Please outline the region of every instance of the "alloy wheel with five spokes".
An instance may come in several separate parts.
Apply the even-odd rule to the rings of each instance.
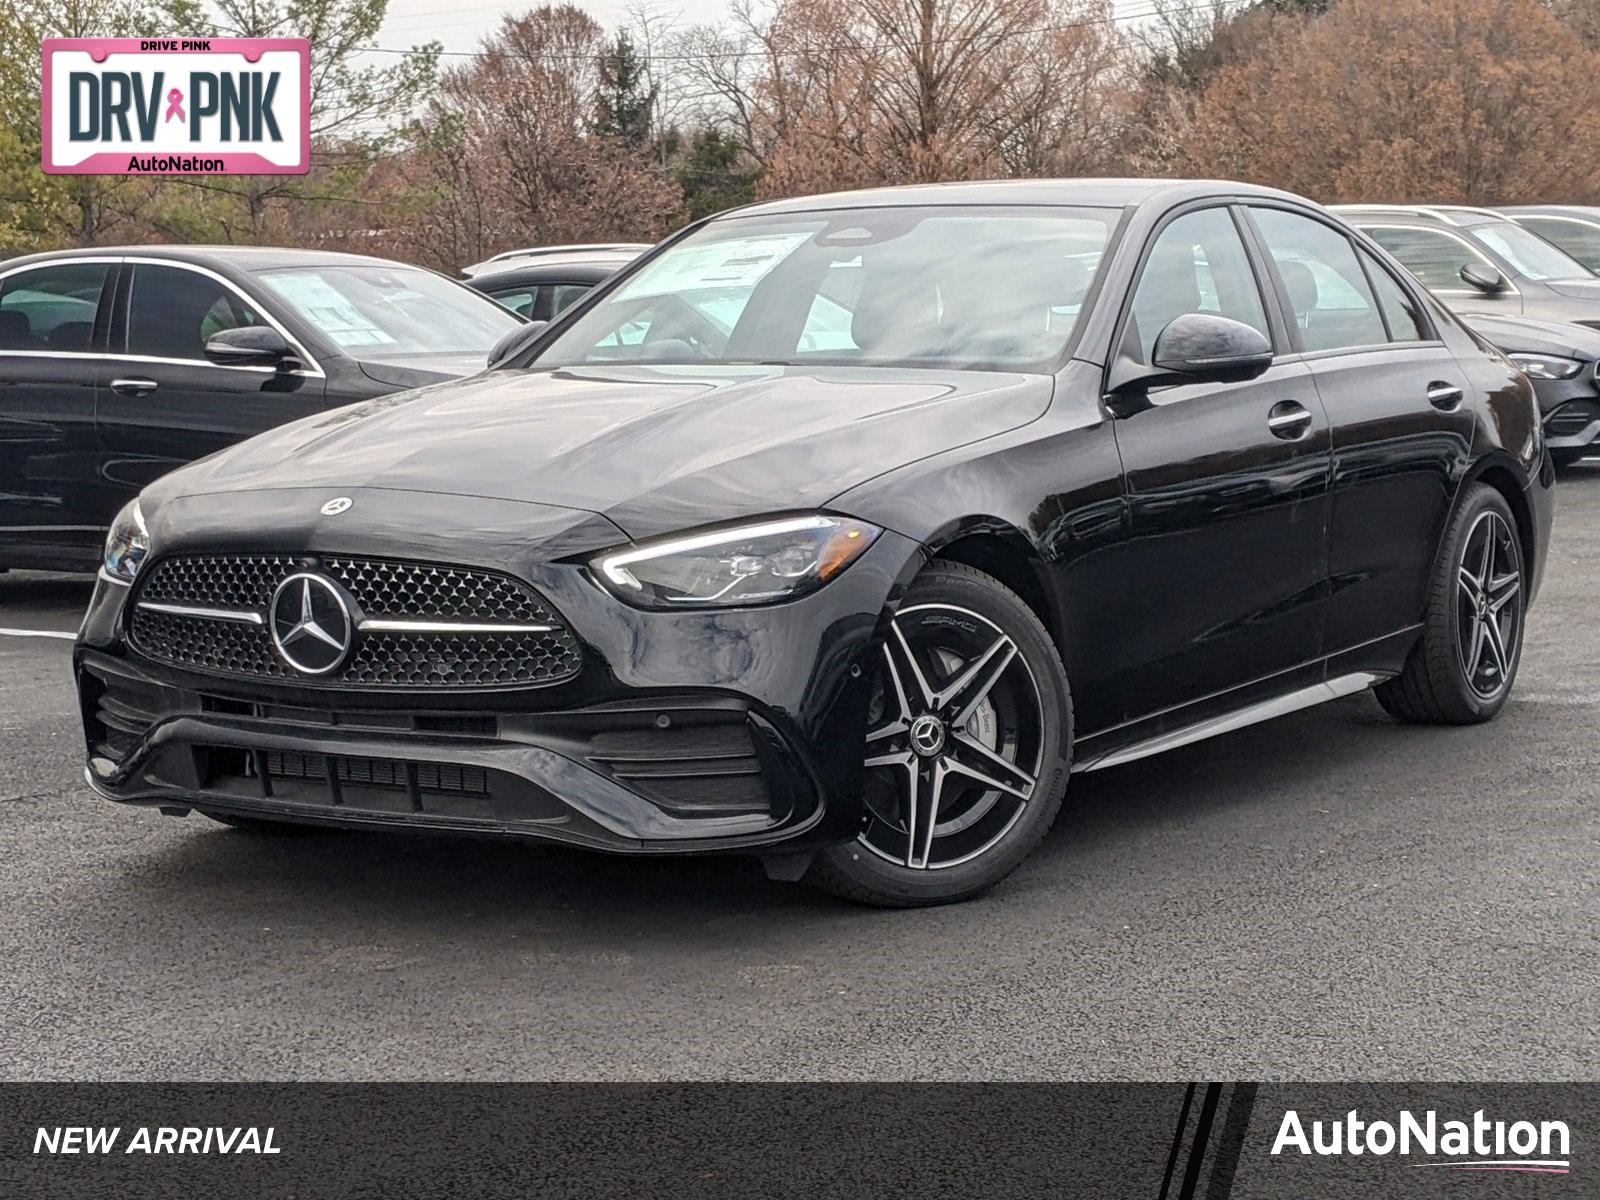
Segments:
[[[1458,648],[1462,670],[1473,693],[1485,702],[1495,700],[1508,686],[1522,630],[1521,565],[1514,532],[1501,514],[1491,509],[1479,513],[1467,531],[1457,577],[1457,597],[1459,617]]]
[[[880,678],[867,737],[867,821],[859,842],[878,857],[914,870],[937,870],[972,861],[1003,840],[1035,797],[1044,753],[1043,716],[1038,684],[1015,640],[994,622],[972,610],[948,604],[921,604],[903,608],[890,623],[882,650]]]

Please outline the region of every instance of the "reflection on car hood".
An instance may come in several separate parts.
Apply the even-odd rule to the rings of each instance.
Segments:
[[[1474,313],[1461,315],[1464,323],[1505,353],[1539,353],[1579,359],[1586,361],[1600,359],[1600,333],[1570,322],[1512,315]]]
[[[604,514],[635,538],[730,518],[815,506],[895,466],[1024,425],[1045,412],[1054,385],[1050,376],[981,372],[847,368],[609,368],[501,371],[365,402],[282,426],[170,475],[152,497],[281,488],[382,488],[470,495],[564,506]]]
[[[1546,281],[1546,286],[1559,295],[1581,299],[1600,301],[1600,278],[1576,278],[1574,279]]]
[[[483,371],[487,364],[487,354],[476,354],[405,355],[387,359],[379,357],[363,357],[357,361],[362,372],[374,380],[400,388],[414,388],[449,379],[456,379]]]

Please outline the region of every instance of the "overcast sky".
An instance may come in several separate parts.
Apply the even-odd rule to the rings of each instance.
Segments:
[[[446,51],[471,51],[499,22],[502,16],[536,7],[537,0],[390,0],[388,17],[376,44],[388,48],[405,48],[434,39],[441,40]],[[720,22],[727,12],[728,0],[649,0],[651,9],[664,15],[675,15],[681,27]],[[578,0],[578,6],[591,14],[604,27],[611,29],[625,22],[629,11],[636,8],[635,0]],[[1152,9],[1148,0],[1116,0],[1115,9],[1119,15],[1129,19]]]

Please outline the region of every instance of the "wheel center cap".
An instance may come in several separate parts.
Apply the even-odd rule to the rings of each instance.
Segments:
[[[942,750],[946,737],[945,726],[939,718],[930,714],[923,714],[912,721],[909,731],[909,739],[913,750],[920,756],[927,758],[935,756]]]

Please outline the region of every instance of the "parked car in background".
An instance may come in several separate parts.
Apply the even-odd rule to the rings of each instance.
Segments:
[[[1424,207],[1350,205],[1333,208],[1384,247],[1434,293],[1451,306],[1468,325],[1509,356],[1533,380],[1552,456],[1558,466],[1569,465],[1594,449],[1600,453],[1595,361],[1600,351],[1600,279],[1559,248],[1495,210],[1446,205]]]
[[[1465,314],[1462,321],[1499,349],[1528,376],[1534,387],[1543,419],[1547,445],[1556,466],[1565,467],[1589,455],[1600,454],[1600,332],[1571,322],[1561,322],[1504,314]]]
[[[1336,206],[1332,209],[1385,248],[1431,291],[1459,313],[1515,314],[1574,322],[1600,328],[1600,277],[1544,238],[1493,210],[1455,206],[1398,206],[1363,204]]]
[[[502,252],[464,268],[463,275],[468,277],[500,270],[524,260],[563,255],[582,257],[604,256],[614,254],[626,254],[630,259],[651,248],[649,243],[608,242],[604,243],[570,244],[520,248]]]
[[[1509,206],[1498,210],[1514,221],[1549,241],[1592,271],[1600,273],[1600,206],[1537,205],[1533,206]]]
[[[478,265],[479,269],[471,272],[465,282],[528,320],[550,321],[597,284],[631,262],[649,246],[641,245],[603,246],[553,247],[537,250],[517,251]]]
[[[1494,718],[1516,680],[1523,624],[1548,555],[1553,492],[1530,383],[1369,241],[1307,200],[1243,184],[1127,180],[1013,181],[884,189],[770,202],[699,223],[598,290],[499,368],[401,398],[308,418],[166,476],[119,516],[75,651],[88,782],[105,798],[261,828],[292,822],[519,837],[631,854],[740,852],[764,856],[769,872],[879,905],[932,904],[974,896],[1012,871],[1050,830],[1072,774],[1124,763],[1368,688],[1398,720],[1466,724]]]
[[[480,371],[493,344],[523,325],[518,317],[456,281],[416,267],[362,256],[264,248],[154,246],[45,253],[0,263],[0,567],[92,568],[112,518],[142,487],[171,470],[273,426],[332,407]]]

